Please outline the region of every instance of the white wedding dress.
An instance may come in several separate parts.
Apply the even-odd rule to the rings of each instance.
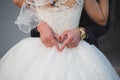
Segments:
[[[83,40],[80,41],[78,46],[74,48],[70,49],[71,48],[66,48],[61,52],[57,51],[55,47],[50,48],[46,48],[42,42],[41,43],[40,38],[33,38],[29,37],[22,40],[14,46],[1,58],[0,63],[0,80],[120,80],[119,76],[118,75],[115,71],[112,66],[102,52],[95,47],[94,45],[90,45],[90,44]],[[48,24],[49,24],[52,29],[58,34],[60,34],[64,31],[70,29],[75,28],[79,25],[79,21],[81,14],[84,2],[84,0],[75,0],[76,4],[72,4],[72,7],[63,6],[62,4],[63,4],[68,0],[60,0],[56,3],[55,7],[47,7],[49,3],[52,3],[52,0],[26,0],[26,3],[24,3],[19,16],[16,22],[21,30],[25,32],[28,32],[37,25],[40,21],[44,21]]]

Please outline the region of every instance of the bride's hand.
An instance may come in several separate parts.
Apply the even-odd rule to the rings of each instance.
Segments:
[[[60,36],[53,32],[53,31],[47,23],[43,22],[41,22],[37,27],[37,28],[40,33],[42,43],[47,47],[51,47],[56,46],[57,50],[61,50],[60,49],[58,45],[58,43]]]

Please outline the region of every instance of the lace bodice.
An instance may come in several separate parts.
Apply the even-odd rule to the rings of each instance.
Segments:
[[[47,23],[54,31],[55,32],[58,34],[60,34],[65,30],[73,28],[80,26],[79,25],[80,18],[83,7],[84,0],[76,0],[72,1],[76,3],[74,3],[66,4],[69,0],[57,0],[59,1],[55,3],[55,6],[51,6],[48,4],[52,3],[53,0],[26,0],[26,3],[24,3],[19,16],[18,17],[16,22],[21,30],[27,33],[28,31],[29,33],[31,29],[37,26],[40,22],[41,21],[43,21]]]

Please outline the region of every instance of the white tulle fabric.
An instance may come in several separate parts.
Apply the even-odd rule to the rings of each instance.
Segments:
[[[102,52],[100,51],[93,45],[88,44],[86,41],[80,41],[80,42],[77,47],[71,49],[69,48],[65,48],[62,52],[58,52],[55,47],[50,48],[46,48],[42,43],[39,38],[25,38],[14,46],[5,54],[0,61],[0,80],[120,80],[119,76],[118,75],[115,71],[112,66]],[[65,30],[77,27],[78,26],[80,17],[82,10],[83,7],[77,5],[72,8],[60,9],[56,8],[37,8],[37,13],[40,15],[35,15],[33,11],[34,17],[31,13],[27,15],[27,12],[32,12],[28,10],[25,10],[26,14],[25,15],[29,17],[30,16],[32,15],[35,19],[35,22],[37,19],[38,23],[40,19],[48,23],[54,31],[58,34],[60,34]],[[21,23],[27,24],[28,28],[30,27],[31,29],[31,25],[28,25],[29,21],[24,21],[28,19],[26,16],[26,18],[22,17],[22,20],[20,18],[20,22],[24,19],[26,19]],[[39,19],[36,16],[40,17]]]
[[[50,22],[55,23],[57,23],[50,20],[55,20],[57,21],[57,19],[52,19],[55,18],[61,18],[58,21],[68,21],[68,18],[70,20],[69,24],[71,21],[75,21],[71,23],[74,23],[76,20],[77,22],[80,20],[77,20],[81,17],[78,17],[80,14],[82,10],[84,2],[84,0],[75,0],[75,4],[71,4],[73,3],[70,4],[74,6],[70,7],[69,7],[65,5],[62,5],[68,1],[69,0],[58,0],[58,2],[56,2],[55,6],[51,8],[52,7],[48,7],[48,5],[53,3],[53,0],[26,0],[26,1],[23,5],[21,9],[20,13],[16,21],[14,22],[17,24],[18,24],[19,29],[24,32],[27,33],[29,33],[31,30],[32,29],[36,27],[41,21],[44,21],[49,24]],[[72,17],[76,17],[76,19],[69,18],[72,16],[70,15],[74,15],[74,14],[76,15]],[[45,18],[49,18],[46,20],[48,21],[44,20]],[[62,26],[61,22],[60,24],[59,22],[60,26]],[[79,25],[75,25],[73,26],[77,26]],[[44,19],[43,18],[43,14],[44,16]],[[71,12],[70,13],[70,14],[67,13]],[[54,25],[49,25],[52,26]],[[64,12],[64,16],[63,14]],[[65,19],[66,17],[67,19]],[[55,24],[54,26],[56,26]]]
[[[47,48],[41,43],[39,38],[26,38],[21,41],[8,51],[5,56],[1,59],[0,64],[0,80],[120,80],[119,76],[117,74],[105,56],[93,45],[91,45],[84,41],[80,41],[79,45],[76,47],[71,49],[67,48],[65,48],[62,52],[58,52],[55,47],[51,48]]]

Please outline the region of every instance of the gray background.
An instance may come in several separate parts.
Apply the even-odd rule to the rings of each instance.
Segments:
[[[13,46],[22,39],[29,36],[29,34],[24,34],[26,33],[21,32],[17,26],[17,25],[14,24],[14,20],[15,22],[17,15],[18,17],[19,11],[20,9],[15,6],[12,1],[13,0],[0,0],[0,57],[1,57]],[[119,73],[120,71],[120,40],[119,42],[120,38],[120,5],[119,7],[120,0],[113,0],[111,10],[111,26],[109,31],[103,36],[99,39],[99,47],[101,51],[105,53],[105,54],[108,58],[112,64],[117,70]]]
[[[14,24],[14,22],[16,19],[19,13],[20,9],[15,6],[12,1],[13,0],[0,0],[0,57],[4,55],[4,52],[5,54],[8,50],[9,49],[19,41],[25,37],[30,35],[28,34],[24,34],[26,33],[21,32],[17,26],[17,25]]]

